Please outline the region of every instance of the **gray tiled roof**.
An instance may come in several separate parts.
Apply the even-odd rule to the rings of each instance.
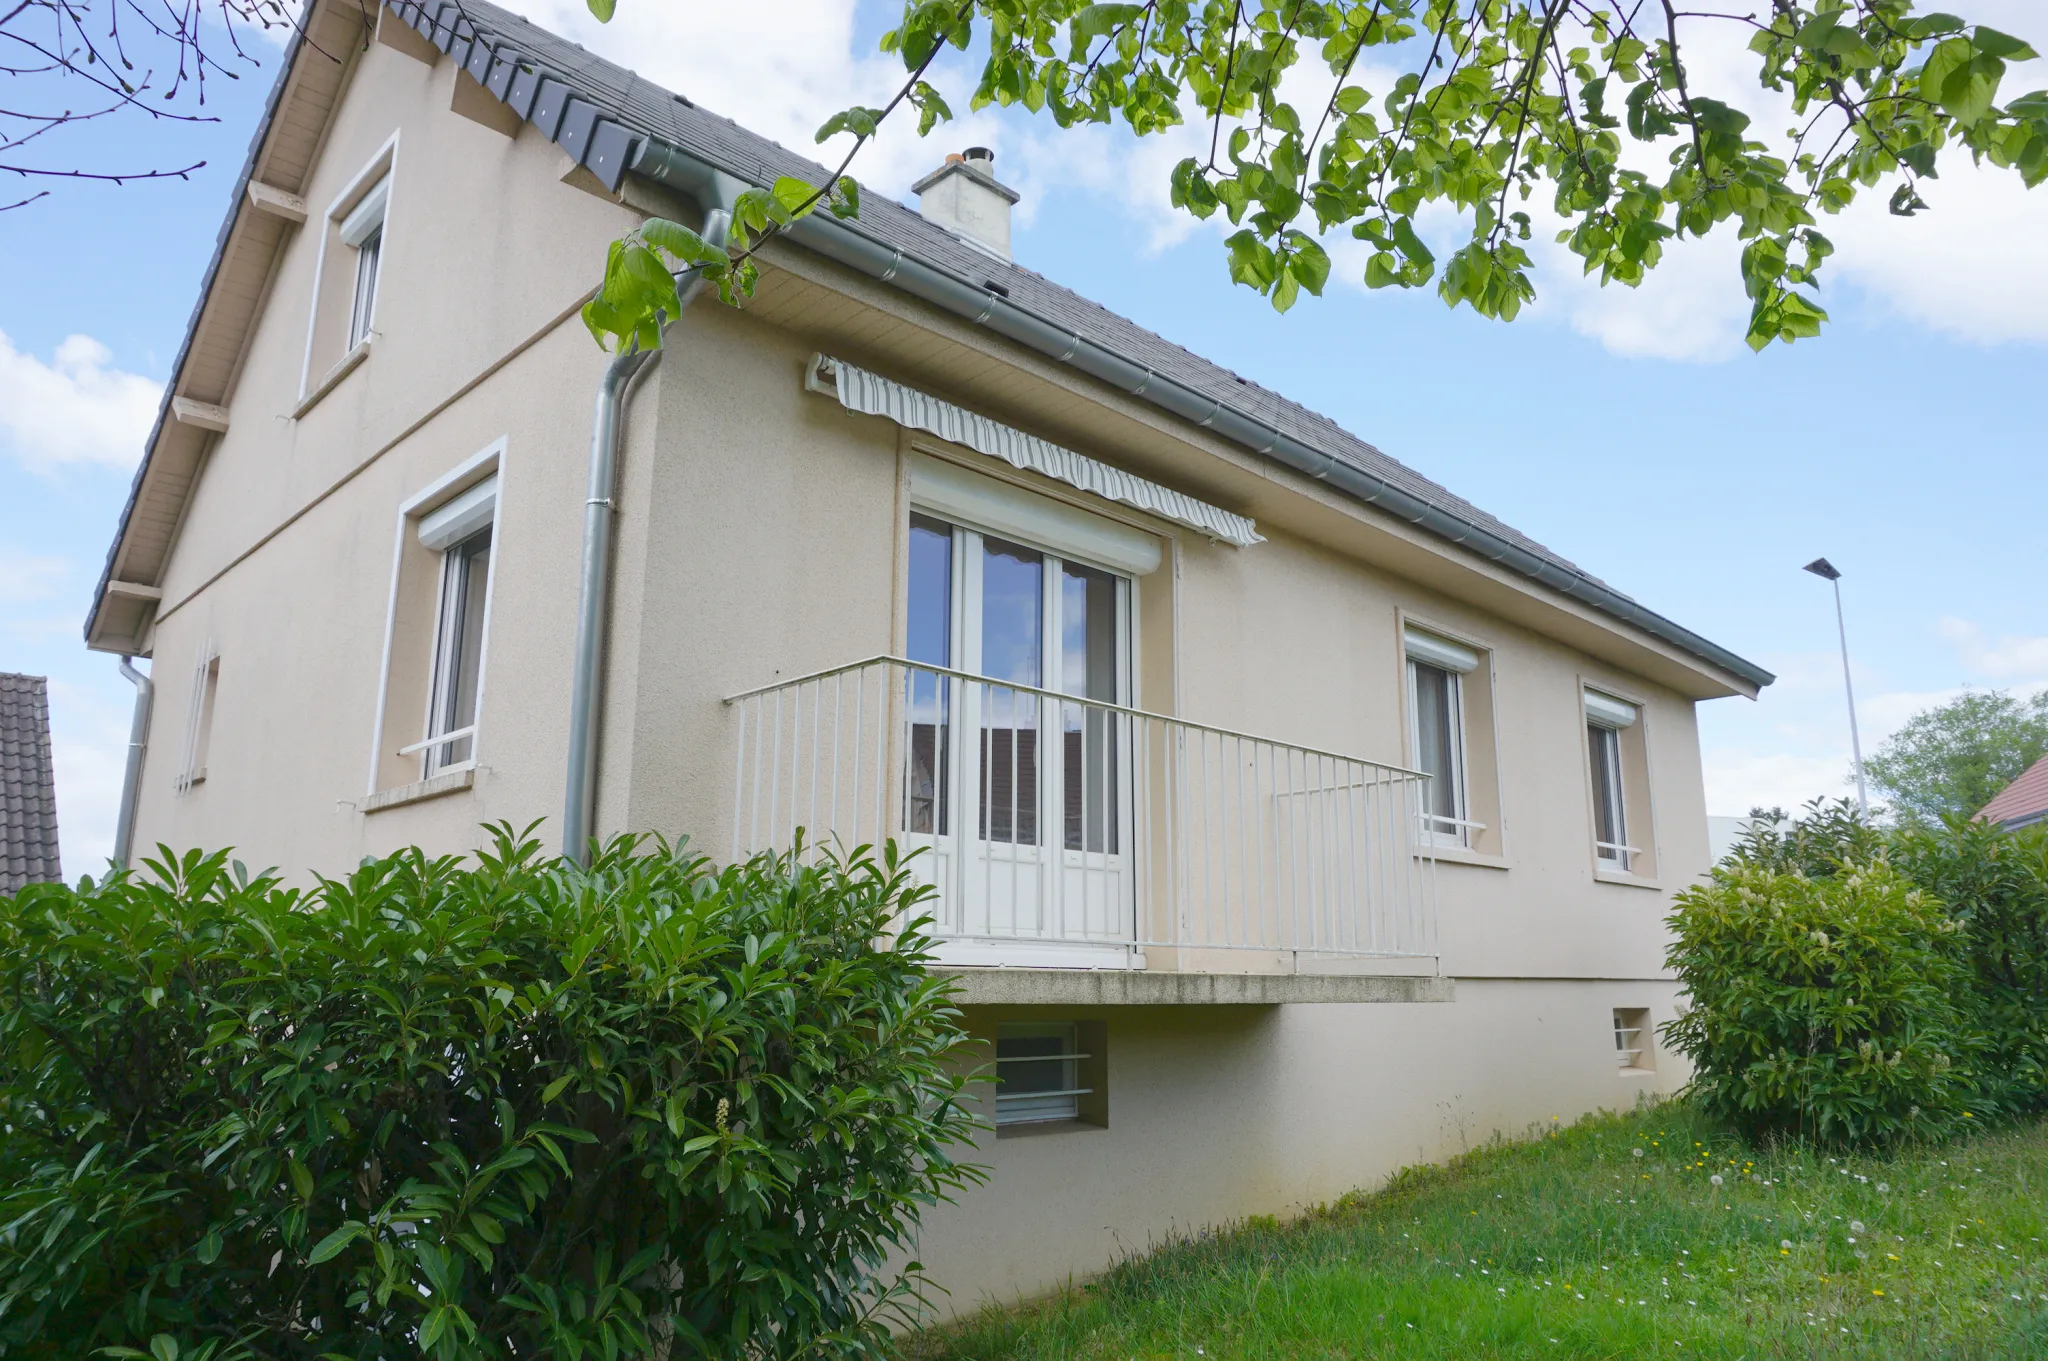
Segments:
[[[41,677],[0,672],[0,893],[13,893],[28,883],[62,880],[47,703],[47,681]]]
[[[859,225],[865,234],[970,280],[988,280],[1006,289],[1009,300],[1189,388],[1235,408],[1335,458],[1347,461],[1425,502],[1487,530],[1554,565],[1620,595],[1618,591],[1460,497],[1390,457],[1330,419],[1249,381],[1028,269],[994,259],[891,199],[864,196]],[[766,185],[782,174],[822,183],[829,169],[706,109],[509,12],[482,0],[461,0],[461,9],[493,48],[514,50],[541,69],[557,75],[624,128],[676,146],[752,184]]]

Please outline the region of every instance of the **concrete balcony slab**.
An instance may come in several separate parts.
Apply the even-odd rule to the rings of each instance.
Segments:
[[[1268,1006],[1325,1003],[1439,1003],[1455,1001],[1455,980],[1444,976],[1373,974],[1263,974],[1033,968],[941,968],[958,981],[960,1005],[1097,1007],[1102,1006]]]

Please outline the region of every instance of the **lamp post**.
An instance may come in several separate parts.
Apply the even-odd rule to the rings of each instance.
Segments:
[[[1836,607],[1852,744],[1852,752],[1860,813],[1867,820],[1869,813],[1847,645],[1840,586],[1841,573],[1823,556],[1806,565],[1803,570],[1827,580],[1833,585]]]

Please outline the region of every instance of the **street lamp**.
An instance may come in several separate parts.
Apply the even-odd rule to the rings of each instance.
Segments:
[[[1827,580],[1833,585],[1836,606],[1852,743],[1852,752],[1860,813],[1867,820],[1869,813],[1856,715],[1839,581],[1842,574],[1823,556],[1806,565],[1803,570]]]

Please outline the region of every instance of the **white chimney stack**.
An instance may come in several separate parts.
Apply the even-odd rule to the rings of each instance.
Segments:
[[[993,175],[994,152],[986,147],[969,147],[964,154],[949,154],[941,167],[912,186],[920,198],[919,211],[925,219],[957,235],[969,244],[1007,262],[1011,260],[1010,231],[1011,208],[1021,196],[1000,182]]]

